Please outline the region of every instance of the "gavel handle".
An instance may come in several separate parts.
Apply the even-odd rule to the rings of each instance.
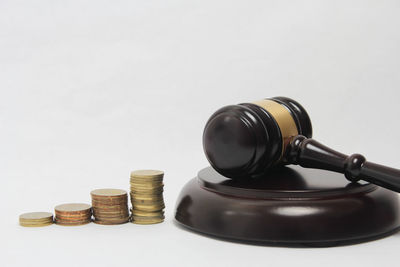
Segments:
[[[300,135],[293,138],[287,148],[284,160],[288,163],[293,164],[297,164],[303,167],[328,170],[345,174],[345,177],[352,182],[356,182],[359,180],[364,180],[397,192],[400,192],[400,170],[392,168],[366,161],[365,157],[359,154],[353,154],[348,156],[331,149],[312,139],[308,139],[305,137]]]

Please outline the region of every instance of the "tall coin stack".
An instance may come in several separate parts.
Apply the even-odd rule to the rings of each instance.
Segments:
[[[99,189],[91,191],[93,215],[95,223],[109,225],[120,224],[125,223],[129,221],[128,197],[126,191],[118,189]]]
[[[130,185],[131,192],[130,192],[132,207],[132,222],[138,224],[152,224],[159,223],[164,221],[164,211],[165,206],[163,198],[163,186],[164,188],[163,180],[164,174],[162,171],[154,170],[139,170],[131,172]]]
[[[66,204],[62,204],[55,207],[55,220],[56,224],[67,226],[74,226],[86,224],[91,222],[92,211],[90,205],[83,203],[70,203]]]

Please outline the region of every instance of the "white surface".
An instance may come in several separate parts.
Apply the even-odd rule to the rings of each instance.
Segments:
[[[201,134],[206,120],[218,107],[280,95],[292,97],[304,105],[312,118],[315,138],[324,143],[345,153],[362,152],[369,160],[399,168],[399,149],[400,30],[400,1],[189,1],[185,0],[107,1],[31,1],[1,0],[0,5],[0,133],[1,221],[0,266],[168,266],[378,266],[394,266],[398,263],[399,233],[381,240],[352,246],[316,249],[268,247],[237,244],[211,239],[181,230],[173,224],[174,204],[181,187],[207,163],[202,151]],[[130,170],[154,167],[166,171],[166,223],[150,226],[137,225],[103,226],[94,224],[78,227],[53,226],[37,229],[18,227],[18,214],[30,211],[51,211],[56,204],[67,202],[90,202],[89,190],[105,187],[128,188]]]

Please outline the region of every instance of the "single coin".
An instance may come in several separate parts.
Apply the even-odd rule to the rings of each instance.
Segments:
[[[30,223],[20,222],[20,225],[26,227],[39,227],[51,225],[53,224],[53,221],[45,223]]]
[[[107,211],[111,212],[116,211],[123,211],[128,209],[128,205],[127,204],[123,206],[111,206],[109,207],[105,206],[101,206],[95,207],[94,206],[93,211],[101,211],[99,212],[103,211],[107,212]]]
[[[138,220],[131,220],[132,223],[137,224],[147,225],[152,224],[156,224],[161,223],[165,220],[161,219],[157,219],[153,220],[144,221]]]
[[[116,211],[115,212],[111,211],[103,212],[105,211],[97,211],[93,213],[94,216],[101,215],[116,215],[125,214],[129,214],[129,212],[127,208],[126,210]]]
[[[151,190],[153,189],[148,190],[144,190],[132,189],[130,193],[131,197],[132,195],[145,196],[153,197],[162,195],[163,191],[163,189],[159,190]]]
[[[163,217],[165,216],[149,217],[143,217],[133,216],[132,219],[134,221],[158,221],[166,219]]]
[[[164,176],[164,172],[159,170],[136,170],[131,172],[131,177],[138,177],[145,178],[149,177],[151,178],[156,177],[160,177]]]
[[[89,221],[79,222],[80,223],[72,222],[73,223],[67,222],[56,222],[57,225],[66,226],[78,226],[87,224],[91,222],[91,220],[87,220]]]
[[[39,220],[41,221],[33,220],[30,221],[26,220],[21,220],[18,222],[25,224],[45,224],[53,222],[53,219],[50,219],[46,220]]]
[[[21,220],[33,221],[44,220],[52,220],[53,216],[53,214],[48,212],[31,212],[29,213],[25,213],[20,215],[19,218]]]
[[[106,197],[98,198],[92,197],[92,202],[105,203],[114,203],[119,204],[117,203],[122,203],[128,199],[128,195],[124,195],[123,197]]]
[[[91,218],[89,218],[82,220],[65,220],[56,218],[55,223],[58,224],[79,224],[89,222],[91,221]]]
[[[140,180],[131,178],[130,181],[130,185],[135,184],[140,184],[138,185],[146,184],[155,186],[159,186],[163,184],[164,184],[162,179],[158,181],[154,180],[150,180],[148,179],[144,180]]]
[[[128,219],[130,217],[129,214],[124,216],[110,217],[95,217],[95,220],[104,221],[120,221],[126,219]]]
[[[126,214],[95,214],[97,215],[93,217],[97,220],[102,219],[119,219],[117,218],[121,219],[122,218],[129,217],[129,213],[124,213]]]
[[[117,197],[127,195],[127,193],[125,190],[117,189],[96,189],[91,192],[91,195],[97,197],[95,196],[106,197]]]
[[[141,206],[137,205],[133,207],[135,208],[134,209],[138,210],[139,211],[151,212],[155,212],[163,210],[166,207],[162,206],[158,207],[159,206]]]
[[[163,200],[159,201],[155,201],[139,200],[132,200],[132,205],[148,205],[159,206],[164,205],[164,201]]]
[[[127,202],[128,198],[128,195],[125,195],[124,198],[115,199],[111,199],[110,197],[100,199],[94,198],[92,198],[92,203],[107,204],[107,205],[114,204],[118,205],[118,204],[122,203]]]
[[[90,220],[91,220],[91,216],[89,217],[73,218],[69,218],[56,216],[55,221],[60,221],[75,222]]]
[[[108,225],[112,225],[123,224],[129,222],[129,217],[127,218],[123,218],[125,219],[111,221],[109,220],[105,221],[107,220],[96,220],[96,218],[93,222],[97,224]]]
[[[141,194],[135,194],[131,193],[130,196],[130,197],[135,199],[152,200],[156,200],[163,199],[163,194],[156,194],[148,195],[150,194],[145,195]]]
[[[100,214],[105,214],[103,215],[111,214],[109,215],[116,214],[124,214],[129,213],[128,209],[123,209],[125,210],[119,210],[111,211],[111,210],[109,211],[97,210],[93,212],[93,215]]]
[[[83,214],[64,213],[56,213],[55,215],[55,219],[56,217],[60,218],[73,219],[86,218],[90,218],[92,216],[92,212]]]
[[[156,207],[156,208],[160,207],[164,208],[165,206],[166,205],[162,202],[163,203],[156,203],[152,204],[154,203],[146,204],[141,204],[134,202],[133,201],[132,206],[134,210],[137,207],[145,207],[149,208]]]
[[[133,209],[132,211],[131,209],[132,215],[139,216],[160,216],[164,215],[164,211],[151,212],[141,211]]]
[[[130,186],[134,188],[137,188],[142,189],[140,188],[147,189],[149,188],[154,189],[152,188],[156,189],[164,186],[164,183],[160,182],[161,183],[140,183],[132,182],[131,181]]]
[[[115,222],[123,221],[131,216],[127,215],[126,215],[124,216],[108,217],[102,216],[98,216],[94,217],[94,220],[99,221],[108,221],[113,222],[117,221]]]
[[[90,213],[91,207],[91,205],[83,203],[69,203],[65,204],[62,204],[55,207],[55,211],[59,213],[75,213],[73,214],[80,213]]]
[[[128,200],[126,200],[126,201],[118,203],[112,203],[92,201],[92,207],[95,208],[103,207],[106,208],[111,208],[116,207],[114,208],[126,206],[128,205]]]

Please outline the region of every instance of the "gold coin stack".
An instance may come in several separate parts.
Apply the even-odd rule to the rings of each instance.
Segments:
[[[30,227],[38,227],[45,226],[53,224],[53,215],[52,213],[44,212],[30,212],[32,213],[27,213],[21,214],[19,218],[19,222],[21,226]]]
[[[80,203],[70,203],[66,204],[62,204],[55,207],[55,222],[60,225],[67,226],[74,226],[83,225],[91,222],[92,210],[90,204]]]
[[[131,172],[130,185],[131,192],[130,192],[132,207],[132,222],[138,224],[152,224],[164,222],[164,211],[165,206],[163,198],[163,186],[164,188],[163,180],[164,174],[162,171],[154,170],[139,170]]]
[[[110,225],[119,224],[125,223],[129,221],[128,197],[126,191],[118,189],[98,189],[91,192],[92,201],[93,213],[95,219],[94,222],[100,224]]]

